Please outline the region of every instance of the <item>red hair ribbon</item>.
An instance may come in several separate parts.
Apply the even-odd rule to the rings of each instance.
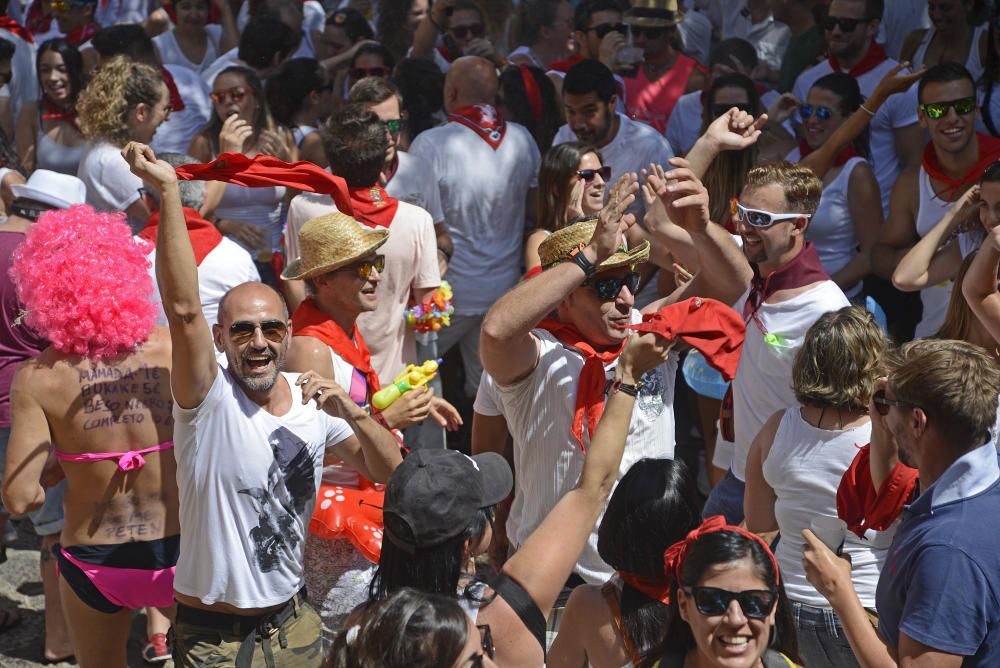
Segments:
[[[542,114],[542,102],[540,89],[528,65],[522,64],[518,66],[524,85],[531,112],[532,117],[536,125],[541,122]]]
[[[761,538],[755,534],[737,526],[727,524],[724,516],[717,515],[708,518],[698,527],[693,530],[682,540],[669,547],[664,553],[664,569],[666,574],[675,578],[679,588],[681,568],[688,549],[692,544],[705,535],[722,531],[729,531],[737,533],[761,545],[771,561],[775,574],[776,579],[775,586],[780,585],[780,571],[775,558],[767,543]]]

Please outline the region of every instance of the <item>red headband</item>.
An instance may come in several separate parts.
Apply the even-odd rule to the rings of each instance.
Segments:
[[[719,514],[706,519],[700,526],[688,533],[685,539],[676,543],[667,549],[664,554],[664,567],[666,575],[675,577],[679,588],[681,568],[688,549],[698,539],[707,534],[723,531],[729,531],[737,533],[761,545],[771,561],[776,577],[775,586],[780,585],[780,571],[775,558],[767,543],[757,535],[737,526],[728,525],[724,517]]]
[[[522,64],[518,66],[523,81],[533,120],[536,124],[540,123],[542,116],[542,102],[540,89],[528,65]]]

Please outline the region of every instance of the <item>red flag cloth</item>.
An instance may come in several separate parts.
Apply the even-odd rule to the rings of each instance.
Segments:
[[[734,378],[738,366],[745,337],[745,324],[738,314],[729,306],[714,299],[695,297],[662,308],[654,313],[644,314],[642,324],[625,325],[625,328],[645,332],[654,332],[669,340],[679,337],[704,355],[707,362],[724,376],[725,380],[730,381]]]
[[[459,108],[448,115],[448,121],[461,124],[471,129],[496,151],[502,142],[506,131],[506,124],[499,110],[491,105],[480,104]]]
[[[378,377],[371,366],[371,355],[356,325],[354,326],[350,338],[339,325],[318,308],[311,297],[304,300],[292,315],[293,336],[311,336],[327,344],[345,361],[364,375],[368,388],[370,397],[380,389]]]
[[[161,74],[168,89],[171,111],[177,112],[185,110],[185,104],[173,77],[171,73],[166,68],[161,66],[160,68]]]
[[[872,70],[887,59],[884,47],[873,40],[870,45],[867,53],[859,62],[846,72],[853,77],[856,78]],[[834,72],[843,72],[843,68],[835,56],[831,54],[829,57],[830,64]]]
[[[548,71],[552,71],[564,73],[568,73],[569,70],[584,59],[582,55],[578,54],[574,54],[566,59],[552,62],[548,64]]]
[[[776,577],[776,586],[780,584],[780,572],[776,560],[767,543],[761,538],[755,534],[737,526],[727,524],[725,518],[719,514],[708,518],[698,527],[694,529],[682,540],[669,547],[664,553],[664,569],[666,576],[675,578],[679,587],[681,568],[688,548],[703,535],[723,531],[729,531],[737,533],[760,544],[770,558]]]
[[[0,18],[0,29],[4,29],[11,33],[16,35],[28,43],[34,43],[34,39],[30,31],[28,30],[16,21],[8,16],[2,15]]]
[[[99,23],[93,21],[76,29],[65,35],[65,39],[74,46],[79,47],[93,38],[96,33],[100,30],[101,26]]]
[[[918,471],[898,462],[876,492],[871,475],[870,444],[862,447],[841,479],[837,493],[837,515],[848,524],[848,530],[863,538],[866,530],[885,531],[898,518],[916,487]]]
[[[978,180],[985,169],[1000,157],[1000,138],[991,137],[980,133],[976,133],[976,139],[978,143],[978,157],[976,162],[965,174],[958,178],[952,178],[945,173],[939,162],[932,142],[928,142],[923,151],[921,159],[921,165],[930,177],[945,184],[945,188],[939,195],[942,199],[951,202],[957,199],[966,186],[973,184]]]
[[[49,31],[53,18],[51,11],[43,13],[41,1],[37,0],[29,5],[27,14],[25,18],[25,26],[32,35],[37,34],[43,34]]]
[[[331,174],[313,163],[305,161],[288,163],[269,155],[257,155],[251,158],[239,153],[228,152],[222,154],[211,163],[182,165],[175,170],[179,178],[186,180],[222,181],[248,187],[286,186],[309,192],[330,195],[339,211],[354,218],[354,211],[348,187],[342,178]]]
[[[532,119],[536,125],[541,122],[542,116],[542,101],[540,89],[528,65],[522,64],[518,66],[529,104]]]
[[[391,196],[378,184],[369,187],[353,188],[349,190],[353,208],[353,216],[359,221],[370,227],[380,227],[389,228],[398,208],[399,201]]]
[[[553,320],[545,319],[537,326],[549,332],[565,345],[579,352],[585,358],[578,382],[574,416],[571,432],[585,452],[583,441],[583,424],[586,419],[588,433],[592,436],[603,412],[605,400],[604,390],[606,382],[604,365],[617,360],[625,344],[624,340],[617,345],[597,349],[585,339],[573,325]]]
[[[43,95],[42,102],[42,109],[41,118],[44,120],[62,120],[67,122],[73,126],[79,133],[80,131],[75,108],[65,109],[60,108],[47,97]]]
[[[214,224],[202,217],[197,210],[184,206],[183,211],[188,233],[194,252],[197,264],[200,265],[206,256],[220,244],[223,237]],[[137,236],[156,245],[160,212],[156,211],[151,215],[143,229]]]
[[[861,157],[861,154],[852,146],[848,144],[837,156],[834,162],[834,166],[843,166],[849,159],[856,157]],[[810,154],[813,150],[804,139],[799,141],[800,158],[803,158]]]
[[[659,601],[665,605],[669,605],[670,601],[670,588],[671,582],[669,578],[651,579],[623,571],[617,571],[617,574],[622,581],[629,586],[654,601]]]

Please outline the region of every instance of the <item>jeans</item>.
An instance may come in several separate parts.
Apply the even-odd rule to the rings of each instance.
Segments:
[[[479,349],[480,330],[484,315],[452,315],[450,326],[439,330],[437,344],[438,354],[442,356],[455,345],[459,345],[463,365],[465,372],[464,394],[468,397],[475,397],[483,370]]]
[[[797,635],[800,657],[808,668],[858,668],[859,664],[851,648],[837,616],[832,609],[815,607],[796,602],[791,602],[791,610]]]
[[[728,470],[724,477],[713,489],[703,509],[702,516],[708,518],[717,515],[725,516],[727,523],[733,525],[739,525],[744,520],[744,508],[743,504],[745,483],[736,478],[732,470]]]

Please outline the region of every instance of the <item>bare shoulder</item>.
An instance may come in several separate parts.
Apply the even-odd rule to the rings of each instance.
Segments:
[[[327,377],[332,376],[333,371],[331,355],[329,346],[315,337],[309,336],[293,336],[289,345],[285,367],[288,372],[301,373],[311,370]]]

